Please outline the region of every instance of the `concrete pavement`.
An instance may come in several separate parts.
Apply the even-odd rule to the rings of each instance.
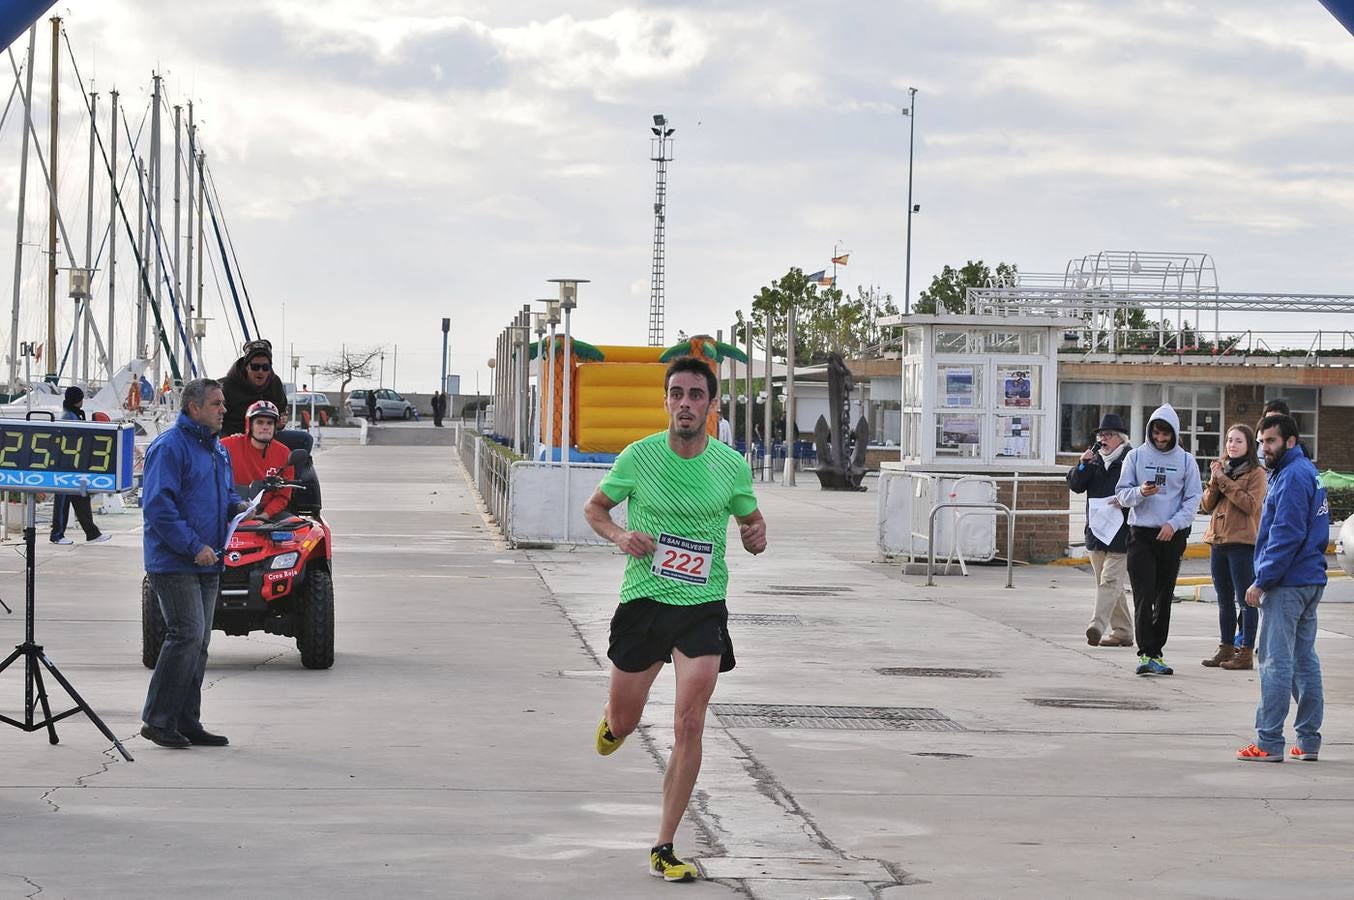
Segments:
[[[659,677],[643,729],[614,756],[598,758],[590,744],[605,690],[605,635],[623,560],[607,548],[509,551],[494,537],[448,448],[336,444],[317,454],[328,518],[336,530],[337,664],[328,672],[305,671],[287,638],[214,636],[203,719],[232,738],[230,748],[165,751],[135,737],[148,674],[139,664],[140,539],[131,516],[110,545],[39,548],[38,639],[138,759],[125,764],[83,717],[60,722],[61,744],[0,727],[0,897],[278,896],[609,897],[691,896],[830,897],[1345,896],[1354,865],[1346,850],[1354,834],[1349,649],[1354,613],[1342,602],[1321,609],[1327,709],[1322,762],[1258,766],[1232,761],[1235,748],[1251,739],[1256,674],[1199,667],[1216,643],[1214,605],[1177,604],[1167,656],[1179,673],[1169,680],[1134,677],[1132,651],[1085,646],[1090,576],[1074,568],[1020,568],[1013,592],[1002,589],[1004,570],[980,567],[929,588],[874,559],[874,494],[828,494],[809,484],[758,486],[772,545],[762,557],[731,551],[733,635],[740,666],[720,680],[716,704],[773,704],[767,727],[750,727],[727,706],[709,717],[704,771],[677,845],[717,881],[666,886],[645,874],[646,852],[657,823],[661,767],[671,736],[672,675]],[[13,717],[22,705],[22,675],[0,674],[0,710]],[[0,569],[0,592],[12,607],[23,598],[18,555]],[[21,640],[22,621],[0,614],[0,646]],[[873,706],[902,709],[887,720],[860,719]]]

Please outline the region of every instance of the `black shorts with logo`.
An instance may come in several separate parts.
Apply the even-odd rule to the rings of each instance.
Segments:
[[[609,659],[622,671],[635,673],[645,671],[658,661],[671,662],[673,647],[689,657],[721,655],[720,672],[731,671],[736,665],[732,643],[727,631],[727,606],[723,600],[691,605],[665,604],[649,598],[636,598],[619,605],[610,623]]]

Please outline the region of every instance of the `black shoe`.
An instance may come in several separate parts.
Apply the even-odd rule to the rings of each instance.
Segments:
[[[181,749],[190,747],[192,742],[186,737],[173,729],[164,729],[144,724],[140,730],[140,735],[158,746],[174,749]]]
[[[182,735],[190,744],[198,746],[225,746],[229,744],[228,738],[222,735],[214,734],[202,729],[182,731]]]

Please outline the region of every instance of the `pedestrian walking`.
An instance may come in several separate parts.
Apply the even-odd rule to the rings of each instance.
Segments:
[[[436,390],[431,401],[435,427],[443,427],[443,419],[446,409],[446,395]]]
[[[727,627],[727,568],[724,558],[728,517],[737,519],[741,541],[745,550],[756,555],[766,550],[766,527],[754,494],[749,466],[735,450],[707,435],[706,421],[719,392],[714,372],[700,359],[685,356],[668,366],[665,384],[669,428],[627,446],[583,510],[593,530],[628,554],[618,607],[611,621],[608,656],[612,663],[608,700],[594,739],[598,754],[611,755],[639,725],[651,686],[666,662],[674,662],[676,683],[673,745],[663,781],[661,822],[650,855],[650,874],[668,881],[688,881],[698,877],[695,867],[674,854],[675,831],[689,803],[701,764],[703,727],[718,675],[734,668],[735,658]],[[609,511],[626,500],[629,531],[614,524]]]
[[[1232,670],[1252,669],[1259,613],[1244,602],[1245,591],[1253,583],[1255,544],[1266,495],[1266,476],[1256,456],[1258,446],[1249,426],[1237,424],[1228,429],[1222,457],[1210,464],[1210,479],[1202,498],[1202,509],[1211,514],[1204,540],[1210,547],[1210,566],[1219,612],[1220,643],[1213,656],[1202,661],[1202,665]],[[1238,623],[1240,627],[1240,647],[1236,643]]]
[[[1150,415],[1145,443],[1128,451],[1115,492],[1120,504],[1130,509],[1127,567],[1134,598],[1135,634],[1139,655],[1138,675],[1173,675],[1173,670],[1162,658],[1169,635],[1170,616],[1180,564],[1203,489],[1196,458],[1178,445],[1179,417],[1171,405],[1165,403]]]
[[[83,532],[87,543],[97,543],[109,541],[110,536],[101,532],[94,521],[91,502],[88,496],[59,493],[54,495],[51,527],[49,539],[54,544],[69,545],[74,542],[65,534],[69,518],[69,513],[73,509]],[[61,420],[83,421],[86,417],[82,407],[84,398],[84,391],[77,386],[69,386],[64,393]]]
[[[1094,435],[1093,443],[1066,475],[1070,491],[1087,495],[1085,541],[1096,584],[1094,614],[1086,630],[1087,645],[1113,647],[1134,646],[1134,634],[1125,591],[1128,532],[1127,512],[1115,496],[1124,458],[1131,448],[1124,423],[1118,414],[1104,414]]]
[[[1321,669],[1315,646],[1318,607],[1327,581],[1325,552],[1329,539],[1329,513],[1325,489],[1320,484],[1317,471],[1299,442],[1296,420],[1287,415],[1268,415],[1259,424],[1260,445],[1271,476],[1257,535],[1254,583],[1246,590],[1245,603],[1260,610],[1258,652],[1261,695],[1255,719],[1256,741],[1236,752],[1240,761],[1283,762],[1285,744],[1283,730],[1291,697],[1296,701],[1294,759],[1316,762],[1320,748],[1324,703]]]
[[[365,395],[365,405],[367,413],[367,417],[370,425],[375,426],[377,419],[377,398],[375,389],[369,389]]]

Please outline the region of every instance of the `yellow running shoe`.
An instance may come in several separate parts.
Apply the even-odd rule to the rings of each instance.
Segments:
[[[672,843],[665,843],[651,849],[650,860],[650,874],[655,877],[660,877],[669,882],[685,882],[697,879],[698,873],[694,865],[682,860],[675,856]]]
[[[624,742],[625,738],[616,738],[612,734],[604,716],[596,730],[596,750],[600,755],[607,756],[619,749]]]

